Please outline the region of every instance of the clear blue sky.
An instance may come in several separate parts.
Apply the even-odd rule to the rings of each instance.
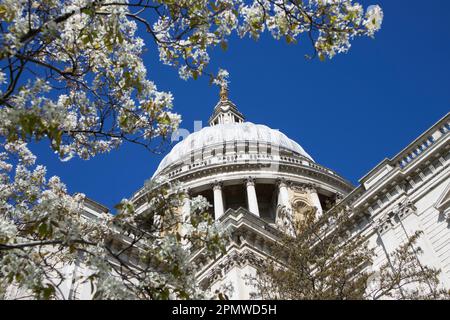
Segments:
[[[326,62],[304,60],[304,53],[310,53],[311,47],[303,37],[298,45],[288,45],[283,41],[278,42],[267,36],[257,41],[232,39],[226,52],[219,49],[211,53],[211,69],[216,71],[220,65],[231,73],[230,96],[249,121],[278,129],[303,146],[317,162],[334,170],[354,183],[386,157],[392,157],[450,110],[450,0],[375,0],[361,2],[365,5],[379,3],[385,12],[383,28],[374,39],[356,39],[350,52]],[[136,145],[123,145],[120,150],[85,161],[74,159],[68,162],[60,162],[55,154],[42,143],[32,149],[40,156],[40,162],[48,166],[48,175],[59,175],[67,185],[70,192],[82,192],[93,199],[111,208],[123,198],[131,195],[152,175],[162,157],[151,153]],[[146,57],[150,78],[154,79],[160,89],[171,91],[175,98],[175,110],[183,116],[182,127],[192,131],[194,120],[207,121],[218,98],[218,89],[209,85],[207,79],[186,82],[179,79],[176,70],[160,64],[157,60],[157,52],[151,46]]]

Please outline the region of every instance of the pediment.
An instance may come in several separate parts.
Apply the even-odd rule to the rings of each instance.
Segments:
[[[439,198],[435,206],[435,207],[438,211],[442,213],[443,212],[447,209],[450,208],[450,183],[449,183],[442,195]]]

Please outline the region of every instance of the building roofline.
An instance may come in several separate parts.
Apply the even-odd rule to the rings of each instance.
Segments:
[[[391,158],[386,158],[379,163],[377,165],[361,178],[358,180],[362,185],[366,181],[381,168],[382,168],[387,164],[394,165],[402,160],[406,155],[417,147],[417,144],[433,134],[438,128],[446,123],[450,123],[450,112],[449,112],[418,137],[399,152],[395,156]]]

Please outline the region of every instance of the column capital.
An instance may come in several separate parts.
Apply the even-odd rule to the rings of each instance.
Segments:
[[[214,191],[215,190],[221,190],[223,185],[223,182],[221,181],[215,180],[217,181],[214,181],[211,185]]]
[[[244,182],[246,186],[255,186],[255,179],[253,177],[249,176],[248,177],[244,179]]]
[[[290,182],[284,178],[278,178],[276,181],[276,186],[277,184],[278,188],[287,187],[288,187],[288,186]]]
[[[344,195],[342,193],[338,192],[335,194],[335,199],[336,203],[337,203],[343,200],[344,199]]]
[[[373,228],[380,237],[392,227],[392,223],[390,219],[389,219],[382,218],[375,221],[376,220],[371,220],[371,224],[373,227]]]
[[[397,204],[392,213],[394,217],[395,216],[401,220],[407,216],[412,213],[416,213],[417,209],[413,202],[408,198],[406,198],[401,202]]]
[[[183,192],[186,197],[189,198],[192,196],[192,189],[190,188],[187,188],[183,189]]]

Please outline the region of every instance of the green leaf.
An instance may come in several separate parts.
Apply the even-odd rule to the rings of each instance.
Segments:
[[[90,40],[89,36],[85,35],[84,37],[83,35],[82,42],[85,46],[86,45],[90,42]]]
[[[48,284],[46,288],[43,289],[43,298],[46,300],[50,299],[54,294],[55,293],[55,289],[53,285],[49,284]]]
[[[5,5],[0,5],[0,21],[3,20],[4,20],[7,22],[11,22],[15,17],[15,13],[13,12],[8,12],[8,11]]]
[[[95,15],[95,10],[92,8],[85,8],[81,10],[81,12],[92,17],[93,16]]]
[[[226,51],[228,49],[228,45],[226,41],[222,40],[224,41],[221,41],[220,45],[222,49],[222,50]]]
[[[115,209],[120,211],[121,210],[123,209],[123,204],[121,203],[118,204],[114,206]]]
[[[117,39],[120,44],[122,44],[124,40],[124,39],[121,32],[118,32],[117,35]]]
[[[179,297],[182,299],[186,299],[186,300],[190,299],[190,297],[188,293],[186,291],[182,290],[180,291],[179,292]]]
[[[289,34],[285,36],[285,39],[288,44],[295,43],[295,39],[290,35]]]
[[[161,299],[166,300],[168,300],[170,296],[170,292],[168,288],[164,288],[161,293]]]
[[[215,5],[214,1],[209,1],[209,3],[211,7],[214,12],[218,11],[219,8]]]
[[[39,236],[42,238],[43,238],[47,235],[48,229],[47,225],[46,223],[42,223],[39,225],[38,232]]]

